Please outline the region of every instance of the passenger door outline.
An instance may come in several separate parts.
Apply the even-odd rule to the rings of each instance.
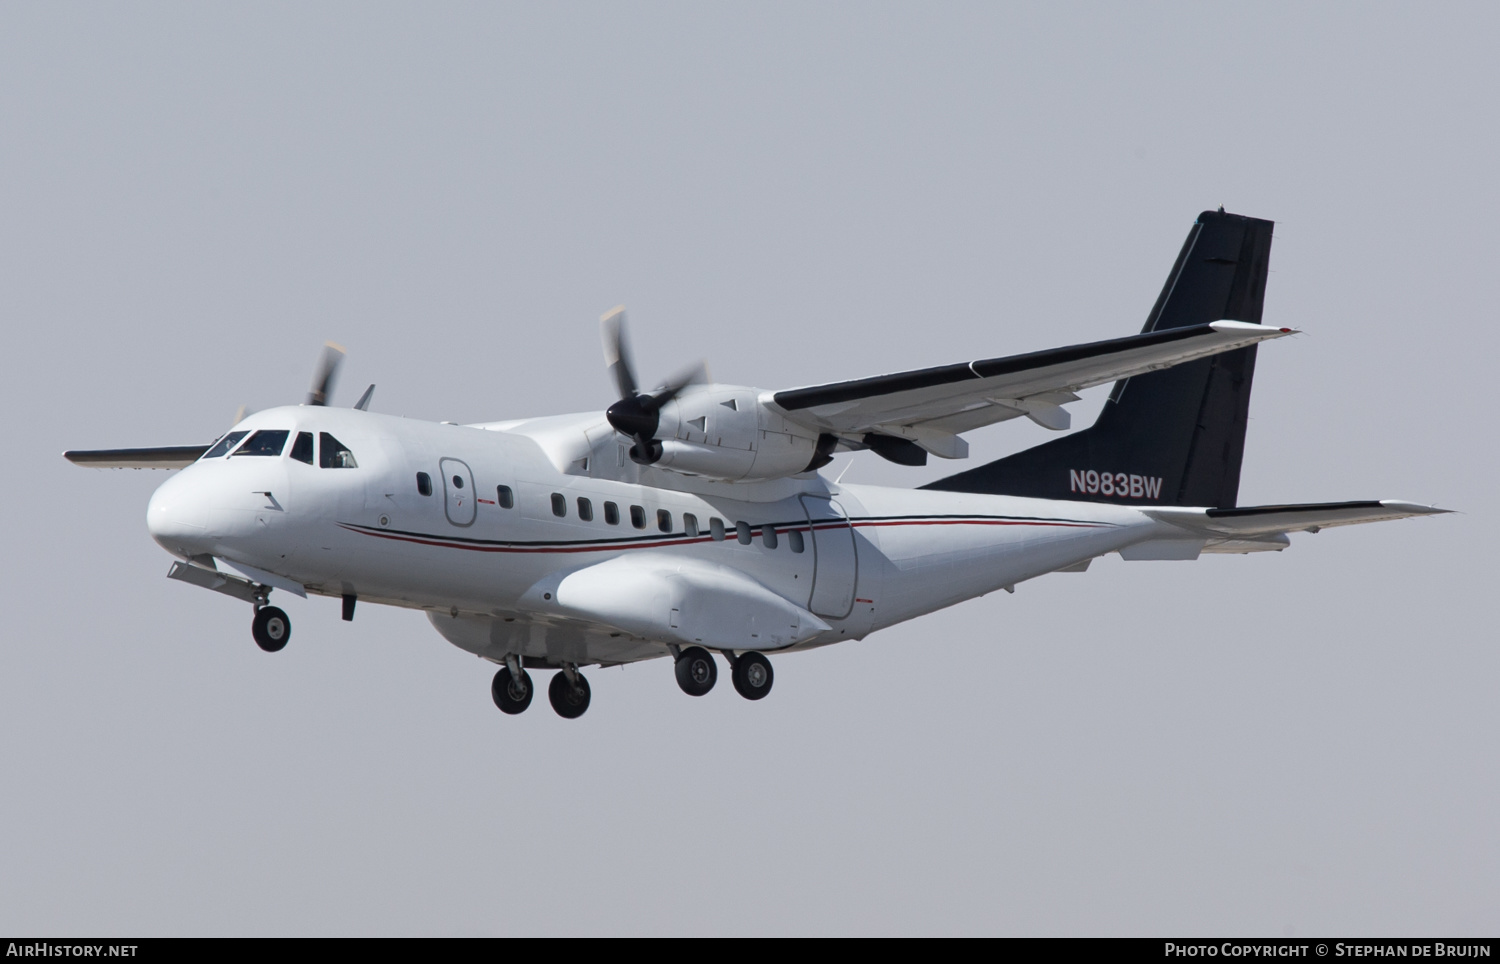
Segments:
[[[441,458],[440,471],[443,486],[445,514],[451,524],[461,527],[471,526],[476,519],[477,502],[473,475],[467,464],[460,460],[451,458]]]

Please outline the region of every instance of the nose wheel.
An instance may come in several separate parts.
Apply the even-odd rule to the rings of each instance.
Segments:
[[[555,674],[549,686],[549,700],[557,714],[566,719],[574,719],[580,717],[588,708],[590,701],[590,691],[588,681],[574,669],[569,668]]]
[[[282,650],[289,640],[291,631],[290,621],[285,612],[275,606],[264,606],[256,610],[252,626],[252,636],[259,647],[266,652],[276,652]]]

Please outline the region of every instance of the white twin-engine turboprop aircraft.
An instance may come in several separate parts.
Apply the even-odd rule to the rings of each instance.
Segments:
[[[1194,559],[1201,553],[1281,550],[1290,532],[1444,511],[1395,501],[1235,507],[1256,345],[1293,332],[1260,325],[1272,224],[1219,211],[1198,217],[1141,334],[1083,345],[784,391],[702,383],[691,374],[649,393],[638,389],[619,308],[602,319],[605,353],[621,396],[606,412],[469,425],[425,423],[367,412],[373,385],[351,410],[325,406],[340,351],[328,351],[307,404],[254,413],[210,446],[66,452],[75,464],[180,469],[152,495],[146,522],[154,539],[177,558],[169,577],[251,602],[255,642],[268,652],[283,649],[291,635],[287,614],[267,602],[272,591],[342,597],[344,619],[353,619],[356,600],[423,609],[448,641],[499,665],[491,695],[506,714],[525,711],[535,693],[528,669],[555,669],[548,696],[559,715],[575,719],[588,708],[591,691],[580,669],[672,656],[681,689],[700,697],[717,681],[715,651],[729,663],[736,691],[754,701],[770,693],[773,655],[841,642],[1050,572],[1082,572],[1094,558],[1114,551],[1131,560]],[[1063,431],[1076,391],[1115,382],[1100,419],[1090,428],[914,490],[840,484],[817,473],[836,452],[866,449],[902,465],[967,455],[963,432],[1019,415]]]

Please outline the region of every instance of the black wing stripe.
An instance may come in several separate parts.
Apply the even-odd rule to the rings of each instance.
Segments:
[[[1218,333],[1210,324],[1149,332],[1091,343],[973,362],[878,376],[833,384],[781,391],[774,395],[775,403],[789,411],[885,395],[971,380],[1040,369],[1138,348],[1143,348]]]
[[[1319,513],[1337,510],[1380,510],[1385,508],[1380,501],[1351,501],[1347,502],[1256,506],[1233,508],[1210,508],[1205,511],[1208,518],[1231,518],[1290,513]]]

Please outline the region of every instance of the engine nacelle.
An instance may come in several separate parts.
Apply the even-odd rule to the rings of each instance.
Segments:
[[[815,468],[820,456],[817,433],[789,422],[760,402],[760,392],[750,388],[713,385],[690,388],[662,408],[655,438],[662,445],[662,456],[654,465],[686,474],[728,481],[760,481],[787,477]]]

